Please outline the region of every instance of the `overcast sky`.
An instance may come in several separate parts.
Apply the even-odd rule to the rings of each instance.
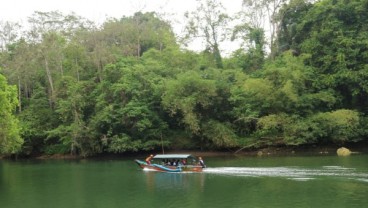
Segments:
[[[196,0],[3,0],[0,5],[0,16],[2,20],[11,21],[18,21],[29,16],[35,11],[42,11],[44,12],[58,10],[64,13],[68,13],[72,11],[83,17],[85,17],[94,21],[101,21],[107,16],[120,18],[124,15],[128,16],[134,14],[135,11],[140,10],[144,7],[144,11],[164,11],[181,15],[186,11],[194,10],[196,6]],[[242,0],[220,0],[230,14],[239,10]]]
[[[173,25],[176,33],[178,33],[183,26],[181,25],[183,18],[184,12],[189,11],[193,11],[196,7],[196,0],[2,0],[0,7],[0,20],[24,23],[27,21],[27,17],[29,17],[36,11],[48,12],[57,10],[65,14],[68,14],[74,12],[78,15],[98,23],[104,22],[107,17],[121,18],[123,16],[129,16],[140,10],[145,11],[155,11],[161,13],[166,13]],[[240,10],[242,0],[220,0],[228,14],[232,14]],[[223,48],[227,48],[228,51],[237,46],[231,46],[232,43],[223,44]]]

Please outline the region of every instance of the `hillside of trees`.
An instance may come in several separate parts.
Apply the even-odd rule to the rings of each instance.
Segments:
[[[28,20],[27,27],[11,22],[0,22],[0,154],[7,155],[73,154],[87,156],[105,153],[120,153],[169,149],[236,150],[243,147],[284,146],[335,144],[368,140],[368,0],[322,0],[318,1],[298,0],[266,0],[260,1],[244,0],[242,9],[235,18],[224,13],[221,4],[215,0],[201,0],[195,12],[186,14],[188,22],[185,37],[179,39],[173,31],[172,24],[153,12],[144,13],[140,12],[117,19],[110,19],[99,26],[75,14],[65,15],[58,12],[35,12]],[[206,46],[200,53],[183,48],[183,44],[202,36]],[[223,40],[239,40],[239,49],[225,57],[221,52]],[[242,20],[232,28],[227,27],[233,19]],[[264,15],[266,27],[256,18]]]

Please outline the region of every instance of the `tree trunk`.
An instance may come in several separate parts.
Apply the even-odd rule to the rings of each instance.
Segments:
[[[50,106],[51,108],[54,100],[54,88],[53,81],[52,77],[51,72],[48,65],[48,59],[47,61],[46,57],[44,57],[45,64],[45,68],[48,79],[50,86],[51,93],[50,94]]]
[[[139,59],[141,51],[140,39],[138,36],[137,47],[137,56]]]
[[[21,96],[22,98],[21,93],[21,82],[20,77],[18,72],[18,102],[19,112],[22,112],[22,101]]]
[[[78,64],[78,60],[76,57],[75,62],[77,77],[77,81],[79,82],[80,81],[80,77]]]
[[[215,44],[213,50],[213,54],[215,59],[216,65],[217,68],[222,69],[223,67],[222,58],[217,44]]]

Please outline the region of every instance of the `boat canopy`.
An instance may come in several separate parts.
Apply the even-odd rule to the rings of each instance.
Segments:
[[[180,159],[195,158],[193,155],[187,154],[160,154],[156,155],[152,158],[155,159]]]

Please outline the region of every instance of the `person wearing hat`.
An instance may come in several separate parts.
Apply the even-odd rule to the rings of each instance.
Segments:
[[[151,164],[151,160],[153,157],[152,153],[150,156],[145,159],[146,162],[149,166]]]

